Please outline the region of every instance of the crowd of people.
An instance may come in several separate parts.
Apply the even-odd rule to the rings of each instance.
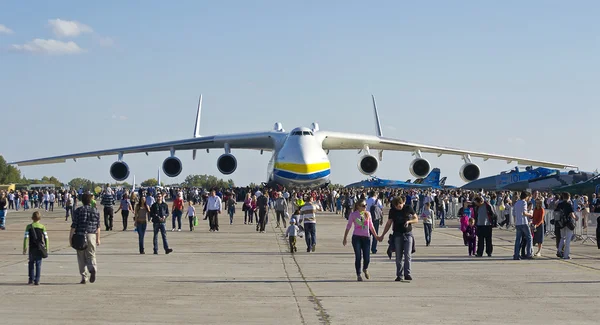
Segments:
[[[290,252],[297,253],[297,237],[304,237],[307,253],[315,252],[317,244],[317,216],[320,211],[328,211],[342,216],[348,221],[342,244],[347,245],[347,236],[353,227],[351,242],[355,255],[355,269],[358,281],[371,278],[368,272],[370,255],[377,253],[378,243],[383,241],[386,234],[391,230],[387,243],[387,255],[396,254],[396,281],[412,281],[411,262],[415,247],[413,225],[422,221],[426,247],[431,244],[433,227],[446,227],[446,219],[458,219],[469,256],[482,257],[484,253],[490,257],[493,253],[492,232],[497,228],[513,226],[516,234],[513,259],[530,259],[540,256],[546,231],[546,213],[552,212],[557,257],[569,259],[574,224],[580,215],[585,228],[591,212],[600,212],[600,199],[596,197],[562,195],[536,192],[485,192],[453,190],[355,189],[288,189],[241,188],[225,189],[173,188],[141,188],[135,191],[124,189],[113,190],[107,185],[98,197],[88,192],[63,190],[20,191],[0,194],[0,228],[4,229],[8,209],[37,209],[26,231],[24,248],[29,244],[30,266],[30,283],[38,284],[41,265],[41,247],[48,245],[47,231],[40,222],[41,216],[37,210],[46,209],[51,211],[55,203],[65,209],[66,221],[72,213],[71,241],[75,238],[85,242],[77,252],[82,283],[94,282],[97,269],[95,258],[96,247],[100,244],[101,216],[96,206],[96,199],[101,201],[105,231],[113,231],[115,213],[121,212],[123,231],[128,231],[130,218],[139,237],[139,254],[145,254],[144,239],[148,223],[152,222],[153,236],[153,253],[158,254],[158,234],[162,237],[163,248],[166,254],[173,252],[167,241],[167,219],[171,217],[171,231],[182,231],[182,217],[188,218],[190,232],[195,230],[199,222],[195,206],[202,205],[201,214],[208,223],[209,232],[219,232],[219,217],[223,211],[227,212],[229,224],[233,224],[236,207],[241,205],[245,225],[255,225],[256,232],[265,233],[270,210],[275,217],[276,227],[286,228],[285,235],[289,238]],[[382,211],[389,207],[389,215],[386,221]],[[36,266],[39,273],[33,273]],[[537,244],[537,252],[532,251]],[[383,231],[378,230],[385,224]]]

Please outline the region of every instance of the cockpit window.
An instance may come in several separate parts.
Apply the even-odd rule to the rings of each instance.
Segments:
[[[310,135],[310,136],[314,135],[313,132],[309,131],[295,131],[290,135],[296,135],[303,136]]]

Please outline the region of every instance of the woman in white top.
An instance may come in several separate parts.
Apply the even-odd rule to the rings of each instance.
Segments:
[[[192,231],[194,230],[194,226],[195,210],[194,206],[192,204],[192,200],[188,201],[188,207],[187,212],[186,214],[189,220],[190,231]]]

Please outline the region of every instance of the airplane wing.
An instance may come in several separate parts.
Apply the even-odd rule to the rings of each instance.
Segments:
[[[509,163],[514,162],[518,164],[540,166],[552,168],[577,168],[576,166],[567,164],[549,162],[529,159],[502,155],[479,152],[446,147],[419,144],[397,139],[368,135],[346,133],[321,131],[317,133],[322,138],[322,146],[324,150],[359,150],[364,149],[367,145],[369,149],[378,150],[402,151],[413,152],[419,150],[423,153],[434,153],[439,155],[443,154],[476,157],[486,160],[491,159],[508,161]]]
[[[46,164],[63,163],[68,159],[108,156],[111,155],[120,155],[136,153],[143,153],[167,151],[175,150],[214,149],[223,149],[227,143],[231,149],[250,149],[270,151],[274,149],[276,142],[281,140],[287,134],[275,131],[263,132],[243,133],[226,135],[208,136],[151,144],[95,151],[28,160],[11,162],[9,164],[21,166],[40,165]]]

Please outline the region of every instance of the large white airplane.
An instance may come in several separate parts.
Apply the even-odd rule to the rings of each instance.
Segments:
[[[195,129],[193,138],[167,142],[112,149],[13,162],[9,163],[21,166],[62,163],[69,159],[106,156],[117,155],[119,159],[110,166],[110,174],[117,182],[128,179],[130,171],[129,166],[122,160],[125,154],[166,151],[171,153],[163,162],[162,169],[168,177],[177,177],[182,171],[182,163],[175,155],[177,151],[192,150],[194,161],[198,149],[220,149],[225,151],[217,160],[217,168],[222,174],[229,175],[237,169],[237,160],[232,153],[231,149],[250,149],[273,152],[268,165],[267,185],[278,184],[285,186],[303,186],[313,187],[328,184],[332,167],[328,157],[329,150],[359,150],[358,170],[365,175],[373,175],[378,168],[384,150],[412,152],[415,157],[408,169],[414,177],[422,178],[427,176],[431,169],[430,163],[423,157],[422,153],[434,153],[440,156],[444,154],[461,156],[465,163],[458,172],[465,183],[478,179],[480,175],[480,168],[472,161],[472,157],[501,160],[521,164],[557,168],[576,168],[576,166],[451,148],[420,144],[383,137],[380,121],[374,96],[372,96],[377,135],[367,135],[324,131],[320,130],[317,123],[312,123],[311,128],[299,127],[285,133],[281,123],[276,123],[272,131],[206,136],[199,135],[202,98],[200,94]],[[376,151],[377,156],[371,152]]]

